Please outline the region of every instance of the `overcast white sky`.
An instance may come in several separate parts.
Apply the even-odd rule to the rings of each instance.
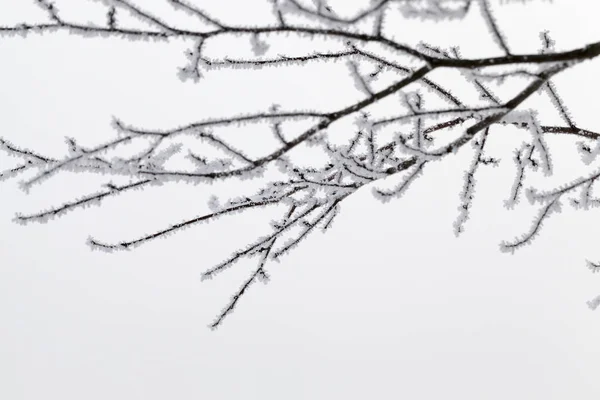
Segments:
[[[271,269],[271,283],[253,286],[235,311],[216,332],[206,327],[255,265],[245,262],[212,281],[199,282],[201,272],[230,255],[235,249],[263,232],[271,216],[260,211],[192,228],[126,253],[91,252],[85,241],[89,234],[102,240],[130,239],[206,211],[205,201],[214,190],[235,191],[233,187],[172,185],[113,198],[99,206],[77,211],[45,224],[17,225],[12,222],[15,212],[33,212],[94,190],[105,179],[73,174],[60,175],[25,194],[14,179],[0,184],[0,399],[62,399],[359,399],[370,398],[445,399],[600,399],[600,310],[593,312],[584,303],[600,293],[600,277],[587,270],[584,259],[600,260],[597,242],[599,211],[575,212],[568,208],[548,221],[536,242],[512,256],[498,252],[498,242],[524,232],[536,210],[526,204],[510,212],[501,207],[512,182],[511,149],[520,144],[518,134],[510,130],[496,141],[506,167],[483,170],[468,231],[458,240],[452,232],[465,158],[457,157],[432,166],[404,198],[383,205],[363,189],[344,202],[341,215],[328,234],[317,233]],[[349,78],[319,64],[292,73],[283,69],[225,72],[195,84],[177,79],[177,68],[185,64],[183,52],[191,42],[151,42],[82,38],[61,33],[0,38],[0,135],[18,145],[57,156],[65,150],[64,135],[78,138],[84,145],[112,139],[111,115],[138,126],[168,128],[216,115],[267,108],[272,102],[320,109],[352,104],[358,96]],[[597,1],[558,1],[507,5],[496,14],[515,52],[537,52],[539,31],[548,28],[560,49],[576,48],[600,39]],[[446,22],[418,32],[414,23],[399,24],[399,36],[411,45],[424,38],[435,44],[459,43],[465,56],[498,55],[476,13],[461,22]],[[599,93],[598,60],[580,65],[554,80],[581,127],[599,131],[595,93]],[[219,15],[234,9],[233,22],[264,18],[258,0],[218,0],[205,3]],[[0,25],[43,16],[23,1],[0,0]],[[559,175],[576,173],[571,139],[553,154]],[[211,49],[215,53],[248,54],[248,40],[241,38]],[[80,1],[56,1],[66,15],[71,8],[92,20],[94,9],[84,10]],[[17,162],[1,153],[0,171]],[[238,134],[252,138],[253,131],[238,129]],[[148,2],[159,9],[159,0]],[[553,110],[540,103],[540,110]]]

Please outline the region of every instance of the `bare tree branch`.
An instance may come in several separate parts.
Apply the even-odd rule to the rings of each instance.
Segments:
[[[390,21],[398,12],[405,18],[430,19],[442,24],[445,19],[463,18],[472,8],[473,0],[378,0],[348,15],[333,9],[325,0],[316,0],[311,7],[301,0],[266,0],[272,8],[271,23],[235,25],[187,1],[165,0],[177,12],[183,12],[201,22],[192,29],[184,28],[127,0],[107,0],[103,26],[67,20],[50,0],[31,0],[48,15],[47,22],[0,27],[0,37],[64,31],[72,35],[149,40],[187,39],[191,44],[186,54],[187,64],[179,69],[179,78],[199,82],[224,69],[252,69],[302,67],[315,62],[326,64],[344,61],[362,99],[332,109],[319,111],[295,109],[281,111],[276,105],[263,112],[229,114],[216,118],[209,116],[168,130],[134,126],[115,118],[116,138],[91,148],[82,147],[74,138],[67,138],[67,156],[56,158],[23,149],[0,137],[0,152],[19,160],[17,165],[0,172],[1,180],[36,171],[21,184],[25,191],[65,170],[129,178],[126,184],[105,183],[100,190],[29,215],[16,214],[18,223],[42,222],[128,191],[175,180],[195,184],[235,178],[264,180],[264,185],[255,193],[221,201],[214,194],[209,201],[210,211],[130,240],[105,242],[90,238],[88,242],[93,249],[110,251],[130,249],[203,222],[255,208],[284,206],[286,213],[281,219],[271,221],[271,232],[240,249],[202,274],[203,279],[213,278],[243,258],[260,257],[257,265],[209,327],[219,327],[256,280],[268,280],[267,266],[295,249],[303,240],[329,228],[340,213],[342,202],[361,188],[373,183],[372,194],[382,202],[401,197],[424,173],[426,164],[443,161],[472,143],[474,151],[459,192],[459,214],[454,225],[456,235],[463,232],[475,194],[476,181],[481,165],[500,165],[500,159],[486,156],[490,137],[503,135],[502,125],[510,125],[529,132],[528,140],[515,152],[516,175],[505,205],[513,208],[524,193],[531,203],[541,203],[541,210],[526,233],[512,241],[502,242],[501,249],[511,252],[533,241],[552,212],[559,211],[561,197],[579,193],[570,203],[578,210],[600,205],[592,194],[600,172],[582,172],[578,179],[542,193],[528,187],[530,171],[541,167],[546,176],[553,174],[554,154],[545,137],[558,134],[579,139],[577,145],[587,166],[600,154],[600,132],[578,125],[551,78],[600,56],[600,41],[559,53],[546,30],[540,34],[542,49],[513,55],[488,0],[479,0],[481,17],[502,54],[493,57],[462,58],[458,43],[448,46],[422,42],[417,47],[396,41]],[[244,134],[266,126],[276,144],[256,155],[218,132],[245,124],[254,124]],[[272,53],[272,39],[287,36],[308,42],[318,37],[332,46],[325,51]],[[225,57],[210,57],[210,42],[224,37],[249,41],[255,56],[246,57],[228,53]],[[544,124],[536,110],[524,108],[525,102],[537,93],[546,93],[566,126]],[[450,79],[431,79],[430,73],[442,70],[458,71],[461,82],[481,95],[473,105],[457,94]],[[318,152],[327,160],[324,165],[298,166],[291,161],[300,149]],[[122,15],[131,15],[147,24],[148,29],[128,28]],[[507,101],[499,87],[513,79],[519,86]],[[118,149],[134,144],[143,147],[132,156],[118,157]],[[175,167],[167,163],[183,151],[190,168]],[[203,150],[190,149],[177,141],[183,138],[201,142]],[[352,128],[339,132],[329,128],[354,117]],[[294,135],[287,131],[287,122],[309,123]],[[387,178],[400,180],[392,189],[383,189],[378,185]],[[382,112],[371,106],[392,104],[395,98],[401,101]],[[597,263],[587,261],[591,271],[598,271]],[[447,107],[432,107],[441,100]],[[271,171],[281,177],[269,180]]]

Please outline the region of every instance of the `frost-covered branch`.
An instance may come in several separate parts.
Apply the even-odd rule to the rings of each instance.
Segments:
[[[0,138],[0,152],[18,160],[18,164],[0,172],[0,181],[33,171],[21,186],[27,190],[67,170],[129,179],[126,183],[116,183],[111,179],[96,191],[35,213],[15,217],[19,223],[42,222],[128,191],[142,189],[174,180],[197,185],[234,178],[261,180],[262,188],[255,193],[222,200],[213,194],[207,205],[212,210],[128,240],[102,241],[91,237],[88,242],[93,249],[112,251],[130,249],[207,221],[257,208],[284,208],[284,216],[270,222],[271,232],[234,251],[232,255],[203,273],[203,278],[213,278],[244,258],[259,257],[257,266],[210,326],[218,327],[256,280],[268,280],[268,264],[281,259],[310,237],[330,229],[346,198],[369,184],[376,199],[384,201],[401,198],[424,173],[428,164],[443,161],[472,144],[474,151],[459,192],[459,214],[454,227],[457,234],[463,231],[473,202],[479,167],[500,164],[500,160],[486,155],[490,137],[503,135],[502,125],[517,126],[527,139],[515,155],[516,175],[506,206],[513,207],[524,192],[532,203],[543,204],[527,233],[501,246],[511,252],[534,240],[548,216],[559,209],[561,197],[579,190],[579,197],[570,199],[574,208],[587,209],[600,203],[592,194],[600,172],[582,172],[580,178],[550,191],[539,192],[527,187],[530,171],[541,167],[548,178],[553,173],[553,165],[561,162],[545,138],[554,135],[565,135],[582,140],[576,144],[586,165],[593,163],[600,151],[600,133],[579,126],[552,79],[556,75],[600,56],[600,41],[565,51],[557,51],[547,31],[541,34],[542,49],[516,55],[509,49],[504,28],[496,19],[492,3],[485,0],[376,0],[351,13],[335,10],[326,1],[266,0],[273,10],[270,23],[236,25],[186,0],[164,0],[176,12],[184,13],[198,21],[194,28],[185,28],[128,0],[104,0],[104,25],[67,19],[50,0],[31,0],[45,12],[48,21],[0,27],[0,37],[62,31],[75,35],[148,40],[187,39],[190,43],[186,64],[177,71],[180,78],[200,84],[222,70],[284,68],[301,68],[310,63],[330,64],[343,62],[360,98],[333,109],[315,110],[293,109],[282,112],[277,104],[264,112],[232,113],[216,118],[209,116],[168,129],[134,126],[115,118],[116,139],[83,148],[76,140],[68,137],[65,157],[48,157]],[[394,38],[390,17],[399,12],[403,18],[431,19],[443,24],[446,19],[462,18],[477,6],[500,55],[469,58],[460,56],[460,42],[448,49],[435,43],[405,44]],[[221,134],[231,128],[249,127],[244,134],[267,130],[276,143],[261,150],[259,156]],[[272,49],[273,40],[286,35],[306,42],[319,37],[331,45],[329,49],[302,53],[275,53]],[[523,109],[524,102],[537,93],[548,95],[563,123],[557,125],[545,124],[535,109]],[[227,36],[247,44],[254,56],[210,56],[210,42]],[[480,95],[474,105],[455,93],[451,82],[429,76],[439,70],[457,70],[459,78]],[[324,162],[308,166],[291,160],[301,151],[317,152]],[[496,86],[515,80],[520,86],[507,101]],[[122,15],[132,16],[149,28],[128,27]],[[302,131],[293,135],[286,126],[288,122],[306,123]],[[128,157],[121,157],[120,150],[134,145],[143,147]],[[373,110],[383,102],[397,102],[383,114]],[[391,189],[383,189],[381,180],[399,180]],[[334,129],[341,121],[350,121],[352,128]],[[189,168],[170,162],[182,156]]]

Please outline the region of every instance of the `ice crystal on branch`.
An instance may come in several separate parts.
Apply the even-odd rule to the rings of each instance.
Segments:
[[[511,252],[532,242],[564,200],[580,211],[600,205],[592,193],[600,172],[583,168],[578,178],[540,191],[531,181],[535,171],[542,169],[546,180],[563,161],[547,144],[554,134],[572,138],[588,169],[600,153],[600,134],[579,125],[552,77],[600,56],[600,41],[558,52],[548,31],[541,32],[542,47],[519,55],[510,50],[508,28],[495,14],[499,3],[486,0],[372,0],[351,11],[323,0],[264,0],[270,9],[267,22],[237,24],[228,22],[227,14],[218,18],[191,1],[166,0],[173,9],[201,21],[187,29],[128,0],[106,0],[102,23],[97,25],[69,20],[54,3],[46,0],[32,0],[47,17],[46,21],[0,27],[1,36],[64,31],[72,35],[113,39],[168,41],[182,38],[189,46],[177,75],[184,81],[205,82],[225,70],[254,72],[279,67],[298,71],[314,63],[343,65],[356,96],[335,107],[329,105],[322,110],[286,108],[275,104],[267,110],[235,113],[226,108],[219,118],[199,112],[198,121],[165,129],[133,126],[116,118],[113,122],[116,137],[93,146],[68,137],[63,157],[44,156],[42,149],[26,149],[0,137],[0,152],[17,163],[0,171],[0,180],[23,176],[22,189],[30,190],[65,171],[103,175],[107,178],[96,190],[32,214],[17,214],[15,221],[23,224],[46,221],[125,193],[171,182],[203,186],[198,214],[135,238],[88,239],[91,249],[109,252],[128,250],[228,215],[239,217],[249,210],[272,209],[280,215],[264,223],[268,231],[204,272],[203,279],[216,277],[244,258],[254,260],[256,266],[211,324],[212,329],[221,324],[256,281],[269,282],[269,267],[315,236],[329,231],[342,212],[344,201],[366,185],[381,202],[395,201],[402,208],[402,198],[425,172],[429,163],[448,163],[451,155],[466,153],[471,159],[464,172],[454,230],[457,235],[463,232],[474,202],[479,198],[481,168],[501,162],[487,153],[493,137],[503,137],[503,126],[515,127],[522,135],[522,144],[502,160],[513,159],[515,176],[511,187],[506,188],[506,207],[515,208],[524,194],[539,210],[528,229],[513,240],[502,242],[501,250]],[[475,9],[487,30],[473,35],[488,34],[493,55],[461,54],[464,43],[446,44],[431,38],[415,47],[395,37],[398,17],[445,24],[469,15]],[[549,97],[561,122],[557,125],[549,124],[539,111],[522,105],[537,92]],[[229,51],[210,55],[211,44],[223,39],[239,40],[253,55],[246,58]],[[223,196],[211,183],[236,180],[243,194]],[[247,126],[242,135],[253,135],[254,148],[223,133],[232,127]],[[299,41],[309,49],[285,47],[275,54],[283,37]],[[325,88],[312,78],[301,83],[314,86],[312,96],[319,101]],[[457,83],[469,88],[477,95],[474,100],[456,92]],[[431,76],[434,71],[459,71],[453,78]],[[142,29],[127,22],[126,14],[143,23]],[[258,189],[246,190],[245,183],[261,182]],[[314,50],[315,39],[327,44],[321,51]],[[600,303],[598,298],[588,304],[595,309]],[[589,262],[590,270],[597,271],[597,264]],[[393,185],[384,189],[382,180]]]
[[[587,302],[588,307],[593,310],[596,310],[600,305],[600,295],[598,296],[597,296],[593,299]]]

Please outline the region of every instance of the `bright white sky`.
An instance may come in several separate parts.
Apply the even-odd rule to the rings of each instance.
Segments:
[[[499,252],[497,243],[526,231],[536,210],[525,203],[510,212],[501,207],[513,180],[512,149],[520,143],[522,132],[497,130],[495,155],[503,159],[504,167],[482,169],[473,214],[461,239],[452,234],[463,170],[470,158],[458,156],[432,166],[404,198],[381,205],[366,188],[344,202],[341,215],[328,234],[315,234],[271,269],[271,283],[254,285],[235,311],[216,332],[206,327],[255,265],[244,262],[212,281],[200,282],[200,273],[266,230],[271,214],[260,211],[194,227],[126,253],[92,252],[84,243],[89,234],[102,240],[130,239],[206,211],[206,199],[216,190],[234,193],[237,187],[172,185],[113,198],[98,207],[77,211],[45,224],[17,225],[12,222],[15,212],[34,212],[95,190],[106,179],[64,173],[23,194],[15,181],[1,182],[0,198],[0,399],[32,399],[333,399],[396,398],[419,399],[599,399],[600,311],[592,312],[584,303],[600,293],[600,278],[586,268],[585,259],[600,260],[597,242],[598,211],[574,212],[565,203],[564,212],[553,216],[533,244],[511,256]],[[76,137],[84,145],[112,139],[111,115],[145,128],[169,128],[213,116],[264,109],[273,104],[328,110],[360,99],[349,77],[318,63],[300,70],[225,71],[197,84],[179,81],[176,69],[185,64],[185,41],[150,42],[81,38],[60,33],[0,39],[0,105],[3,137],[16,144],[57,156],[65,150],[64,136]],[[538,31],[548,29],[562,51],[600,40],[599,7],[595,1],[557,1],[525,5],[515,1],[498,9],[497,17],[515,53],[538,51]],[[476,12],[462,22],[446,22],[418,32],[416,22],[398,24],[397,39],[413,45],[424,38],[437,45],[460,44],[465,56],[499,55]],[[600,90],[597,61],[580,65],[554,80],[580,126],[599,131],[594,94]],[[235,9],[231,23],[263,19],[262,0],[205,1],[218,16]],[[552,144],[558,177],[583,173],[571,139]],[[0,25],[44,15],[22,1],[0,0]],[[211,54],[250,55],[247,37],[213,46]],[[93,11],[72,0],[57,3],[66,15],[93,17]],[[540,114],[555,122],[552,109],[538,95]],[[286,44],[289,51],[311,50],[320,43]],[[254,131],[246,128],[234,130],[252,145]],[[0,154],[0,171],[15,165],[15,160]],[[159,10],[159,0],[149,2]]]

